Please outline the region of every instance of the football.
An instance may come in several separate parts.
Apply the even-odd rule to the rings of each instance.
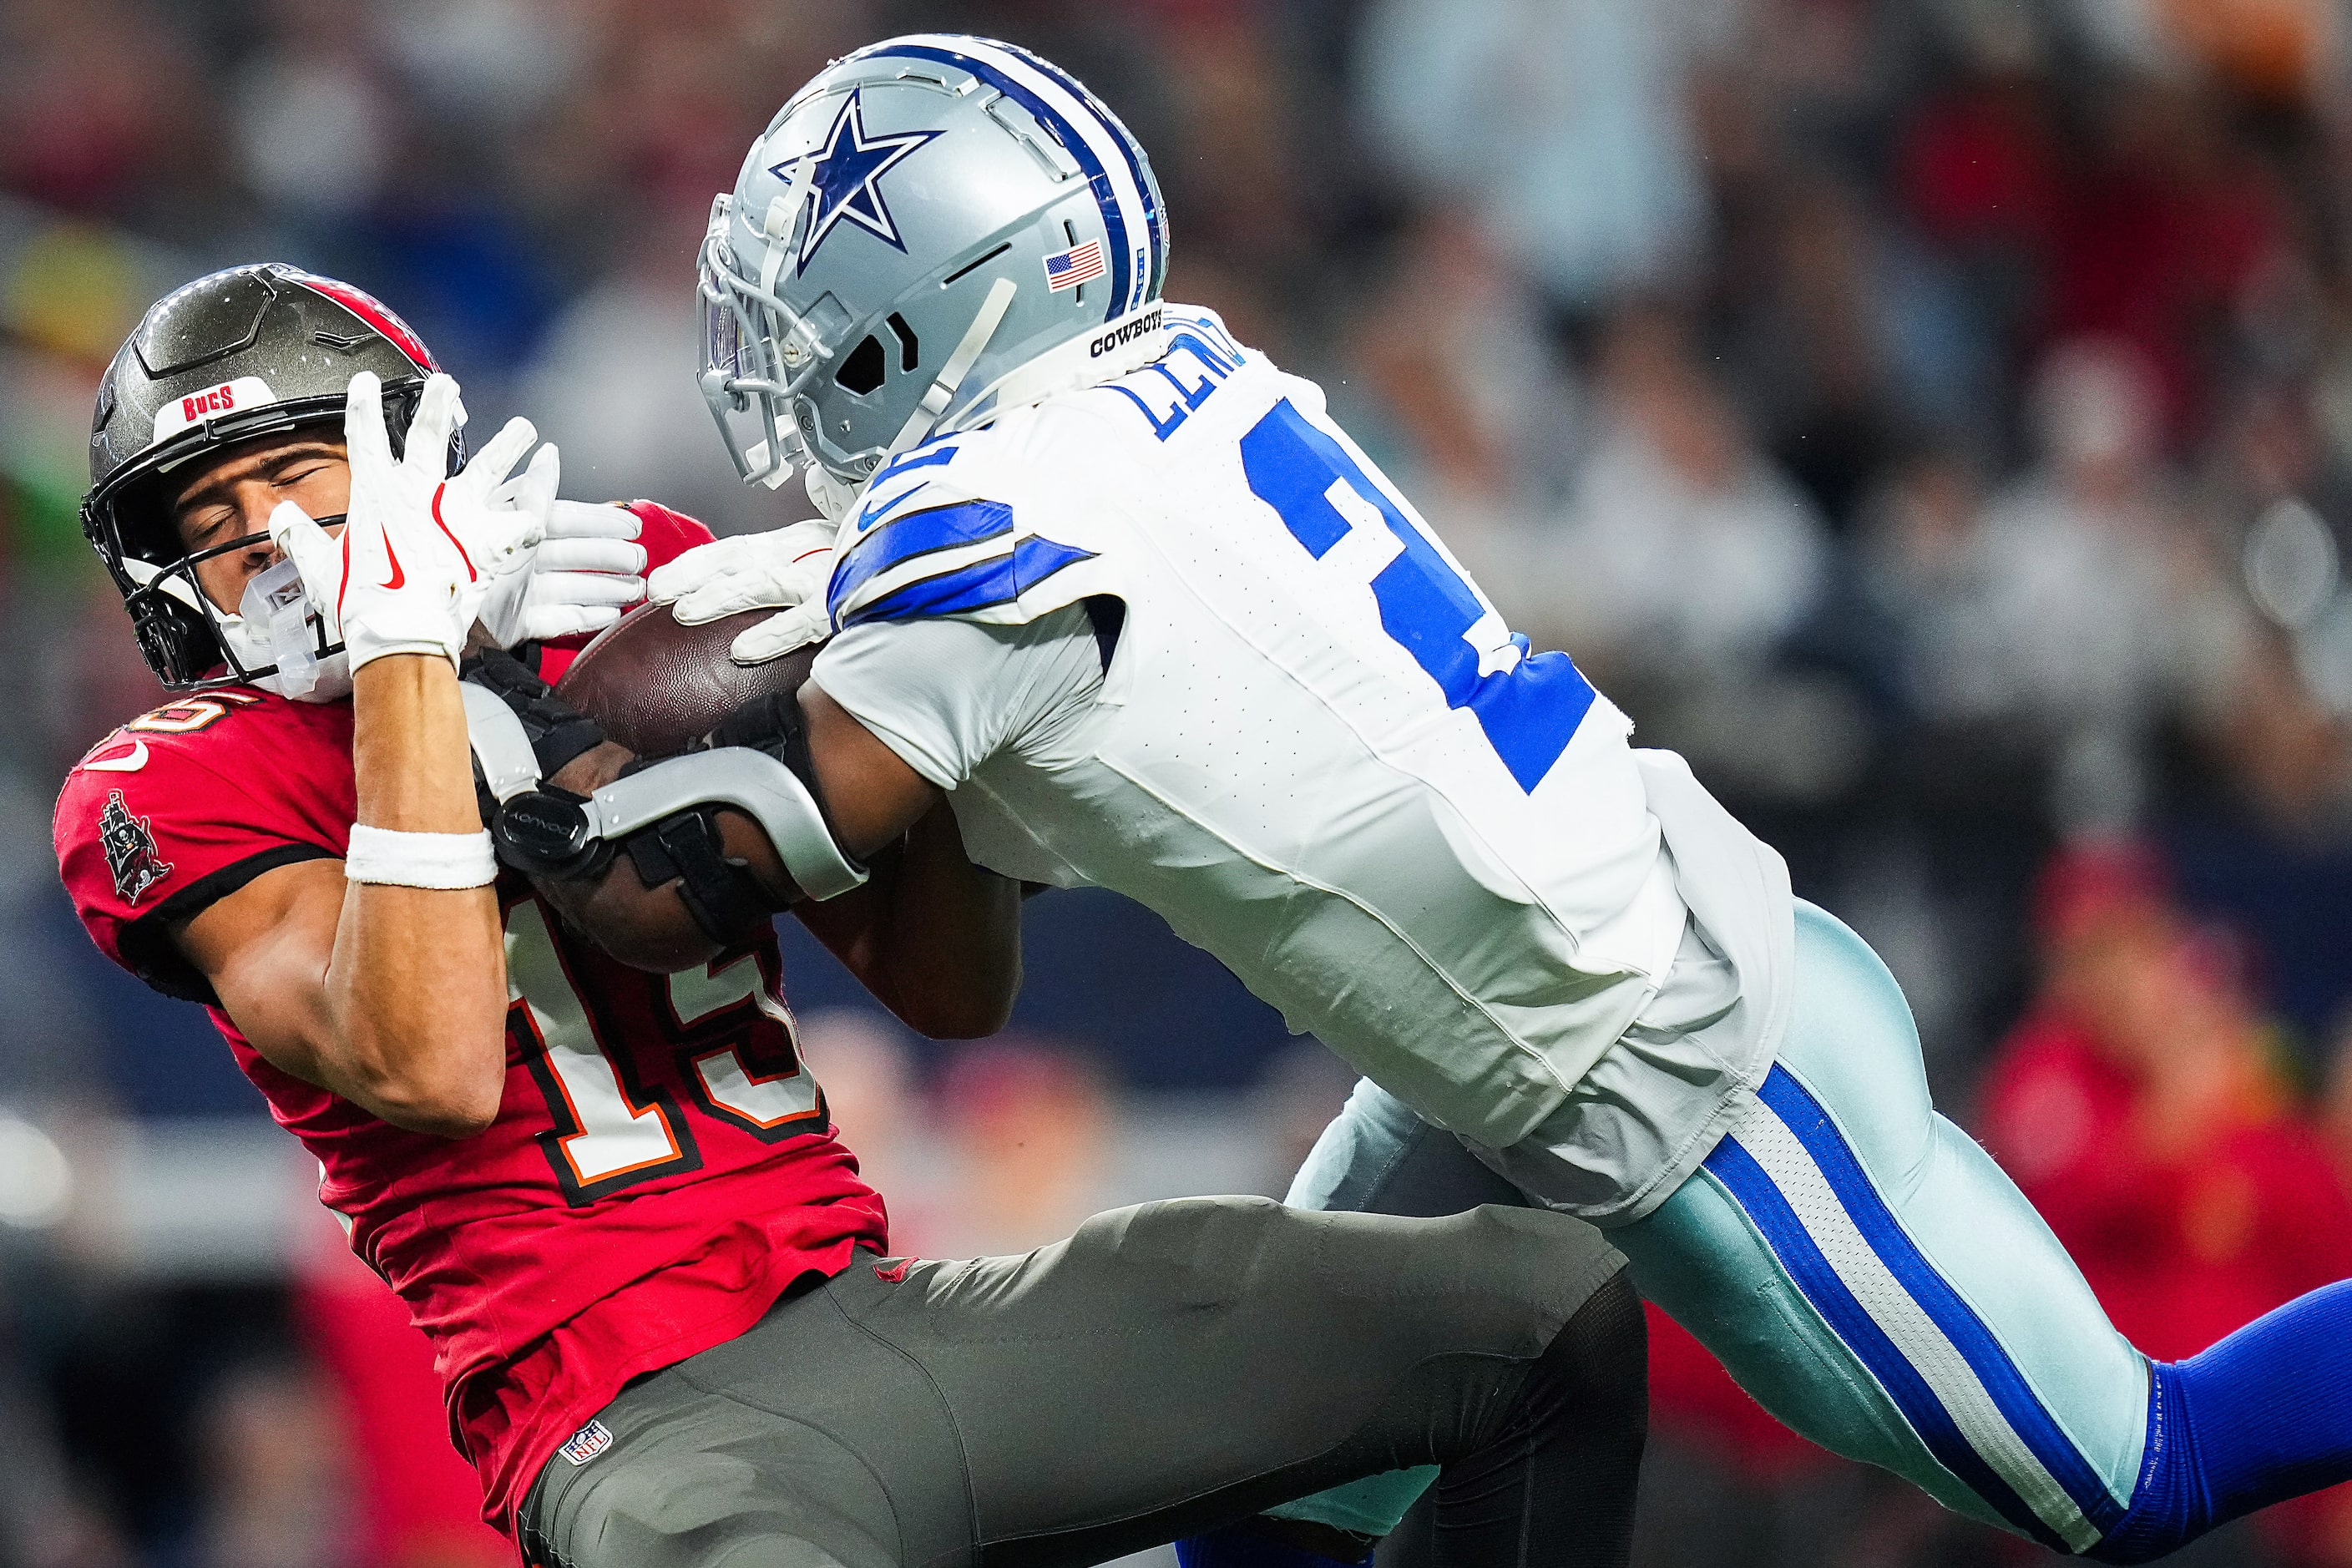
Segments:
[[[740,666],[730,658],[730,645],[740,633],[776,612],[755,609],[699,625],[681,625],[667,605],[648,604],[635,610],[584,648],[555,687],[559,697],[599,721],[609,737],[643,756],[676,754],[697,742],[741,703],[770,692],[795,692],[806,679],[818,648],[814,644],[758,666]]]

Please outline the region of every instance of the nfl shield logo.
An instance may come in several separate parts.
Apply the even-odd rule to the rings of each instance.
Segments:
[[[560,1447],[559,1453],[574,1467],[583,1465],[607,1449],[613,1442],[613,1435],[600,1421],[593,1420]]]

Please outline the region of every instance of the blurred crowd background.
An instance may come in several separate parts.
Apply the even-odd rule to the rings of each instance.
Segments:
[[[1091,82],[1150,147],[1174,220],[1171,289],[1329,391],[1333,407],[1535,643],[1560,647],[1790,858],[1798,889],[1861,928],[1899,973],[1917,1013],[1939,1099],[2009,1165],[2143,1349],[2173,1357],[2352,1265],[2352,14],[2332,0],[0,0],[0,1568],[467,1568],[503,1561],[441,1436],[419,1341],[308,1201],[302,1164],[192,1009],[148,996],[98,958],[58,889],[45,827],[65,767],[156,694],[75,522],[95,377],[150,300],[216,265],[280,258],[358,281],[416,324],[488,424],[525,411],[562,445],[572,494],[657,497],[735,531],[805,511],[737,485],[692,388],[691,258],[710,198],[786,93],[833,54],[918,27],[991,32],[1043,50]],[[1348,1079],[1146,914],[1098,894],[1055,894],[1031,905],[1030,993],[1013,1034],[948,1050],[898,1034],[808,942],[789,949],[809,1058],[916,1253],[1033,1246],[1104,1205],[1181,1190],[1278,1190]],[[1643,1564],[2000,1564],[2034,1556],[1783,1434],[1660,1321]],[[2327,1496],[2221,1534],[2182,1562],[2352,1565],[2352,1505]]]

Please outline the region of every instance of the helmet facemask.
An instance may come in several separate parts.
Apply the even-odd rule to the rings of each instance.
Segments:
[[[350,693],[351,677],[342,642],[330,638],[324,618],[311,606],[292,560],[282,557],[247,581],[237,612],[223,611],[202,586],[200,569],[206,562],[254,549],[275,548],[268,532],[256,532],[188,553],[160,568],[136,556],[124,555],[123,567],[138,584],[124,598],[143,646],[169,688],[195,690],[236,684],[253,685],[298,700],[331,701]],[[342,525],[346,513],[314,519],[323,529]]]
[[[736,468],[744,480],[778,488],[798,466],[814,461],[801,429],[795,399],[831,362],[832,353],[812,325],[775,293],[772,276],[762,284],[741,275],[728,237],[733,197],[722,193],[714,199],[710,222],[700,255],[698,289],[702,325],[703,363],[698,382]],[[765,271],[774,273],[790,253],[784,237],[772,237]]]

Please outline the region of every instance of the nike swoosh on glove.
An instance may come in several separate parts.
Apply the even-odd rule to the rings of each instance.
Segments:
[[[830,630],[826,602],[838,524],[813,520],[770,531],[723,539],[686,552],[651,574],[647,588],[654,602],[671,604],[675,619],[685,625],[702,624],[748,610],[775,607],[784,611],[738,634],[730,646],[730,656],[738,664],[758,664],[827,637]]]
[[[345,430],[352,481],[346,524],[340,540],[331,540],[298,505],[284,502],[270,516],[271,537],[296,563],[313,604],[331,620],[348,651],[352,670],[392,654],[442,655],[456,666],[485,601],[499,580],[527,571],[544,530],[544,516],[520,510],[491,511],[485,499],[534,437],[526,421],[514,421],[475,461],[504,462],[499,472],[471,484],[441,476],[450,435],[462,417],[456,382],[443,374],[428,377],[400,460],[393,459],[383,417],[381,383],[374,374],[362,371],[349,384]]]
[[[599,631],[617,622],[625,610],[645,599],[646,551],[637,541],[643,521],[625,507],[555,499],[546,510],[546,533],[527,574],[502,581],[487,601],[481,622],[499,647]],[[529,473],[492,494],[494,507],[502,494],[531,480]]]

